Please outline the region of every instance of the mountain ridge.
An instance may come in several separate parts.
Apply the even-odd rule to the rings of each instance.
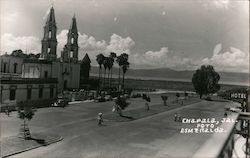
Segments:
[[[175,70],[168,68],[156,68],[154,69],[128,69],[127,73],[126,74],[126,78],[137,78],[157,80],[172,80],[187,81],[191,82],[193,74],[194,74],[195,70]],[[221,79],[220,81],[224,83],[236,83],[246,85],[248,85],[249,81],[249,75],[248,73],[234,72],[221,72],[217,71],[220,75]],[[99,67],[93,66],[92,65],[90,73],[94,74],[98,74],[99,70]],[[112,71],[113,71],[113,75],[114,77],[118,75],[119,69],[115,66]],[[103,72],[104,74],[104,69]]]

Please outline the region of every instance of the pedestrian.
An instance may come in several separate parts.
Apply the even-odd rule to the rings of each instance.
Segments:
[[[113,112],[117,111],[116,110],[115,104],[114,106],[113,104],[112,111]]]
[[[145,106],[147,111],[149,111],[150,110],[148,102],[146,100]]]
[[[180,123],[181,120],[181,114],[178,114],[177,119]]]
[[[98,119],[97,117],[98,121],[98,125],[102,125],[103,121],[103,117],[102,116],[103,114],[102,113],[98,113]]]
[[[227,117],[227,112],[225,112],[224,115],[224,117]]]
[[[5,111],[5,114],[8,115],[8,109],[6,107]]]
[[[8,116],[12,115],[11,114],[11,110],[8,106]]]
[[[177,119],[177,114],[175,112],[174,116],[174,120],[176,123]]]

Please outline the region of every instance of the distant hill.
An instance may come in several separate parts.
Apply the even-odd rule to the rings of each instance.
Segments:
[[[177,81],[186,81],[191,82],[192,78],[193,75],[195,71],[191,71],[187,70],[183,71],[178,71],[167,68],[159,68],[157,69],[129,69],[127,73],[126,74],[126,78],[132,78],[148,80],[165,80],[172,81],[170,80]],[[221,78],[220,82],[225,84],[244,85],[248,85],[249,81],[249,74],[245,73],[227,72],[217,72],[220,74]],[[95,76],[98,75],[99,69],[98,67],[91,66],[91,70],[90,74]],[[118,73],[118,68],[113,68],[113,76],[116,77]]]

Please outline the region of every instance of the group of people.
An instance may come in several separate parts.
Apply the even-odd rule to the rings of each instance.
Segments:
[[[177,114],[175,113],[174,117],[174,121],[177,122],[181,122],[182,120],[181,114]]]

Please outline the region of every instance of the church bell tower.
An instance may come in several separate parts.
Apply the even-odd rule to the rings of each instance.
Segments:
[[[40,58],[42,59],[49,60],[53,61],[56,60],[57,56],[56,52],[57,48],[57,41],[56,36],[57,30],[55,18],[54,8],[52,6],[51,8],[47,18],[44,28],[44,36],[42,40],[42,48]]]
[[[64,47],[63,51],[61,53],[62,61],[65,62],[72,62],[77,63],[78,61],[78,33],[76,21],[75,14],[73,18],[72,17],[72,22],[69,30],[67,36],[67,42],[65,46]]]

